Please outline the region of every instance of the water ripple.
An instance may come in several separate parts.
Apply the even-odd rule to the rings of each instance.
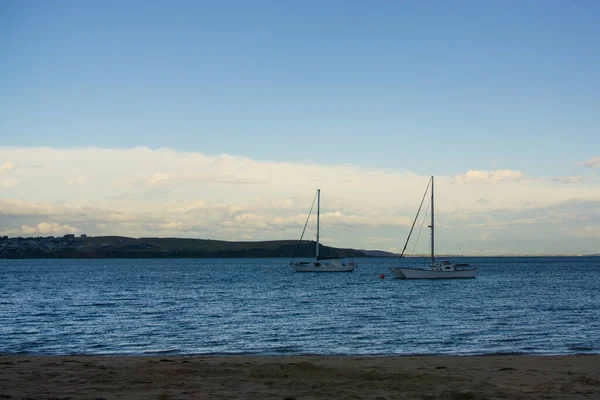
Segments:
[[[432,354],[599,354],[600,350],[597,333],[600,328],[600,297],[596,293],[600,283],[600,258],[557,258],[487,258],[464,260],[481,268],[479,278],[468,281],[411,281],[379,278],[395,260],[377,259],[360,260],[361,267],[352,274],[298,274],[291,271],[284,260],[271,259],[263,260],[0,260],[0,354],[312,354],[401,355]]]

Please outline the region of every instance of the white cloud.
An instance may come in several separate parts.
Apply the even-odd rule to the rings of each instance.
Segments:
[[[0,174],[4,174],[13,171],[17,168],[17,164],[13,161],[9,161],[0,165]],[[0,177],[0,188],[5,187],[5,188],[17,186],[19,184],[19,180],[11,177],[12,178],[7,178],[1,179]]]
[[[33,232],[37,234],[44,230],[102,235],[199,237],[228,240],[253,239],[298,239],[318,186],[322,189],[321,206],[322,241],[346,247],[363,248],[373,238],[403,243],[410,227],[429,178],[406,170],[393,170],[344,165],[261,161],[230,155],[211,156],[200,153],[144,148],[122,149],[100,149],[0,148],[0,159],[8,159],[20,168],[10,167],[10,177],[15,184],[0,195],[1,234]],[[470,170],[457,176],[436,176],[436,224],[440,230],[438,243],[441,253],[452,237],[466,239],[465,254],[474,249],[481,254],[510,226],[511,230],[501,248],[522,247],[524,227],[562,222],[544,233],[558,235],[561,230],[584,223],[564,215],[586,215],[588,227],[600,218],[600,210],[590,207],[581,212],[583,205],[572,200],[600,201],[600,180],[583,179],[576,185],[558,185],[566,178],[545,179],[525,178],[523,172],[511,170],[482,171]],[[552,217],[543,215],[551,206],[569,204],[564,210],[554,211]],[[313,215],[305,237],[315,239],[315,219]],[[33,159],[44,168],[22,167]],[[494,240],[481,240],[490,229],[494,229]]]
[[[18,185],[19,183],[20,182],[16,179],[12,178],[8,178],[4,179],[1,179],[0,182],[0,187],[13,187]]]
[[[490,182],[511,181],[515,181],[523,179],[524,175],[521,171],[504,169],[500,170],[491,171],[475,170],[470,170],[466,173],[460,174],[455,177],[454,182],[460,184],[475,182]]]
[[[61,225],[57,223],[53,222],[43,222],[37,225],[36,231],[41,234],[61,234],[76,233],[77,229],[65,224],[66,225]]]
[[[584,165],[587,167],[592,168],[596,168],[600,167],[600,157],[592,157],[592,158],[584,162]]]
[[[66,183],[70,184],[71,185],[81,185],[89,181],[89,178],[84,176],[77,176],[75,177],[66,179]]]
[[[167,173],[157,173],[152,175],[149,179],[149,183],[153,185],[168,182],[171,178],[171,174]]]
[[[592,238],[600,239],[600,226],[587,226],[583,228],[584,234],[587,237],[594,237]]]
[[[13,215],[50,215],[54,214],[56,207],[47,203],[33,202],[24,201],[20,200],[8,200],[0,199],[0,209],[4,214]]]
[[[12,161],[10,161],[3,163],[0,167],[0,174],[11,171],[17,168],[17,164],[16,163]]]
[[[552,181],[557,182],[568,184],[572,184],[580,182],[585,179],[583,176],[569,176],[565,177],[558,177],[552,178]]]
[[[18,236],[61,236],[65,234],[72,234],[77,233],[77,229],[65,224],[66,225],[61,225],[57,223],[53,222],[40,222],[37,226],[33,226],[23,225],[20,228],[8,230],[2,232],[3,235]]]

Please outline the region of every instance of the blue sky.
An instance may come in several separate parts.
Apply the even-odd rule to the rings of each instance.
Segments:
[[[210,157],[226,154],[265,163],[294,163],[300,170],[308,164],[334,168],[347,165],[384,174],[399,171],[448,177],[447,183],[470,171],[512,170],[511,181],[527,179],[530,187],[554,179],[571,180],[592,193],[581,197],[557,196],[555,202],[600,200],[595,157],[600,156],[600,24],[600,4],[593,1],[537,1],[519,2],[445,1],[429,2],[361,1],[152,2],[5,1],[0,4],[0,145],[5,174],[16,172],[26,161],[27,149],[47,147],[49,160],[57,154],[77,158],[77,149],[167,149]],[[0,191],[0,200],[36,202],[59,201],[61,193],[38,195],[18,190],[26,176],[8,178]],[[177,175],[180,171],[146,165],[149,182],[154,174]],[[280,188],[267,184],[262,193],[279,193]],[[21,223],[12,219],[10,232],[17,232]],[[505,182],[496,175],[485,175],[490,182]],[[88,174],[79,180],[91,186],[94,181]],[[416,185],[409,197],[419,198],[420,186]],[[126,170],[122,173],[138,177],[138,171]],[[76,178],[59,176],[58,180],[72,182]],[[351,191],[362,190],[349,179]],[[180,235],[199,235],[189,230]],[[403,236],[400,228],[391,235]]]

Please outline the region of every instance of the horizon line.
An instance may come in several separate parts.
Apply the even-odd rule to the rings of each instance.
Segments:
[[[166,236],[162,237],[154,236],[147,236],[137,237],[117,235],[102,235],[96,236],[84,234],[76,235],[72,233],[55,236],[51,235],[45,236],[15,236],[1,235],[0,239],[18,239],[63,238],[71,236],[75,238],[86,238],[119,237],[138,240],[145,239],[170,239],[193,240],[218,241],[234,243],[239,242],[248,243],[294,241],[298,241],[294,239],[260,240],[233,240],[211,239],[182,237]],[[516,253],[494,254],[479,254],[467,255],[461,254],[443,253],[435,256],[436,258],[459,257],[465,258],[470,257],[599,257],[600,253],[581,254],[569,253],[538,254]],[[325,245],[321,243],[322,246],[338,249],[362,251],[365,252],[378,252],[390,254],[388,256],[381,255],[382,258],[395,258],[400,256],[400,254],[385,250],[373,249],[357,249],[349,247],[337,247]],[[431,258],[430,254],[413,254],[411,255],[404,255],[404,258]],[[316,242],[316,240],[304,240],[308,242]],[[378,256],[370,256],[369,257],[375,258]]]

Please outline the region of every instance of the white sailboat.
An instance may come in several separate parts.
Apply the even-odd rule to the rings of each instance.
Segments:
[[[476,267],[470,267],[469,264],[459,263],[452,263],[448,261],[436,262],[434,248],[434,177],[432,176],[429,183],[408,236],[406,243],[400,257],[401,259],[404,254],[406,248],[426,195],[431,184],[431,224],[429,227],[431,230],[431,264],[426,266],[414,268],[412,267],[394,267],[390,268],[391,272],[398,278],[405,279],[448,279],[471,278],[475,278],[478,270]]]
[[[353,261],[347,262],[342,259],[344,258],[333,258],[321,257],[319,254],[319,248],[320,244],[319,240],[320,218],[320,189],[317,189],[317,223],[316,246],[316,251],[315,260],[310,262],[302,261],[294,261],[294,259],[290,262],[290,266],[297,272],[351,272],[355,269],[356,265]],[[308,220],[312,211],[312,206],[308,218],[306,224]],[[300,239],[300,242],[304,234],[304,230]],[[313,201],[313,207],[314,205],[314,199]]]

